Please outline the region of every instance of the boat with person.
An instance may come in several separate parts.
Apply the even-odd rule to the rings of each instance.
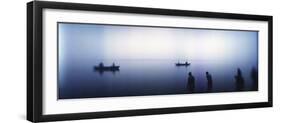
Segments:
[[[111,72],[119,71],[120,66],[116,66],[113,62],[112,66],[104,66],[103,63],[101,63],[97,66],[94,66],[94,69],[97,71],[113,71]]]
[[[187,62],[183,63],[181,63],[179,62],[174,65],[179,66],[183,66],[187,67],[188,66],[192,64]]]

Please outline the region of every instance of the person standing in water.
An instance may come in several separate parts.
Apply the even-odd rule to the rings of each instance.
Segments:
[[[210,72],[206,72],[206,76],[208,84],[208,86],[207,91],[210,92],[211,92],[213,87],[213,83],[212,76],[208,73]]]
[[[235,76],[236,84],[236,89],[237,91],[241,91],[244,90],[244,79],[242,75],[242,73],[239,67],[237,70],[237,75]]]
[[[195,79],[191,72],[189,72],[188,77],[188,91],[191,93],[193,93],[195,88]]]
[[[258,73],[257,69],[253,67],[251,71],[252,85],[252,90],[257,91],[258,89]]]

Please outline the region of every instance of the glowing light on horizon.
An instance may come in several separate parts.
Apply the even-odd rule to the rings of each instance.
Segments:
[[[60,27],[63,33],[60,43],[63,43],[69,47],[73,49],[65,49],[73,58],[77,57],[82,58],[111,59],[172,59],[176,60],[180,59],[203,60],[215,60],[225,62],[226,60],[230,61],[243,59],[244,60],[251,60],[251,57],[257,54],[257,32],[237,31],[210,30],[198,29],[184,29],[143,27],[121,26],[97,25],[62,24]]]
[[[141,57],[143,59],[193,59],[198,60],[202,59],[215,60],[228,58],[235,53],[231,50],[237,45],[233,41],[229,41],[228,37],[218,34],[204,34],[204,36],[198,37],[191,36],[187,33],[184,35],[177,35],[175,38],[174,33],[170,33],[174,30],[157,31],[137,30],[130,30],[125,34],[116,33],[109,31],[104,35],[111,35],[104,38],[105,43],[104,48],[105,55],[111,57],[116,57],[130,59],[137,59]]]

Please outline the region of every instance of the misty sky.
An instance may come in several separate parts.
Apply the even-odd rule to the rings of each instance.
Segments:
[[[252,61],[252,60],[257,61],[258,41],[258,32],[252,31],[241,31],[219,30],[196,29],[178,28],[170,28],[148,27],[101,25],[89,24],[59,23],[59,54],[60,60],[72,61],[76,59],[85,60],[110,59],[116,60],[125,59],[130,59],[134,60],[141,59],[167,59],[180,60],[184,59],[195,60],[215,60],[223,62],[231,61],[235,60]]]

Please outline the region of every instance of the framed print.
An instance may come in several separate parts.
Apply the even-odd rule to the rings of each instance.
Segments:
[[[113,117],[144,115],[176,113],[219,110],[266,107],[272,107],[272,16],[208,12],[164,9],[101,5],[91,4],[36,1],[27,3],[27,120],[35,122],[70,120]]]

